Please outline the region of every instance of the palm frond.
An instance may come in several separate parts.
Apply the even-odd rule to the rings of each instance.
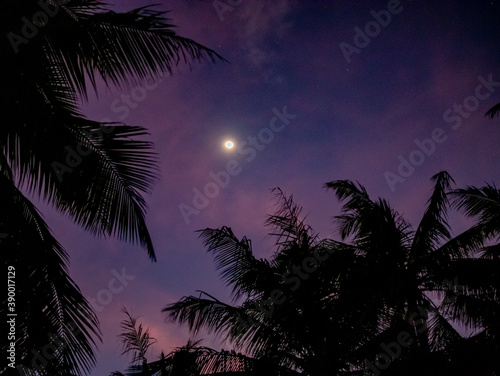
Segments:
[[[181,62],[190,65],[194,61],[208,60],[213,62],[226,60],[212,50],[188,38],[181,37],[173,31],[173,27],[165,17],[165,12],[155,10],[152,6],[141,7],[124,13],[104,12],[102,8],[90,8],[77,2],[68,4],[66,14],[60,16],[58,25],[45,30],[46,40],[52,51],[51,55],[58,63],[60,74],[64,76],[74,90],[85,96],[87,91],[85,77],[88,77],[95,90],[97,74],[108,84],[112,84],[119,87],[125,84],[136,84],[152,76],[157,76],[161,73],[172,73],[174,67]],[[79,43],[68,43],[67,35],[72,35]]]
[[[146,354],[150,346],[152,346],[157,340],[150,335],[149,328],[144,329],[141,322],[139,325],[137,322],[137,318],[132,317],[126,308],[122,308],[122,312],[127,316],[121,323],[121,327],[122,333],[118,336],[121,338],[124,350],[121,354],[132,353],[133,358],[132,362],[142,362],[146,361]]]
[[[294,202],[293,196],[287,197],[285,193],[279,188],[274,188],[272,191],[277,199],[277,210],[273,215],[269,215],[266,221],[266,226],[270,226],[273,230],[269,235],[277,237],[276,244],[278,246],[277,253],[290,244],[296,244],[300,248],[306,248],[312,245],[316,241],[316,236],[312,231],[311,227],[305,223],[305,219],[301,217],[302,208]]]
[[[284,367],[277,366],[271,362],[266,361],[266,360],[249,357],[234,351],[225,351],[223,350],[218,352],[208,352],[199,357],[198,361],[202,366],[200,374],[209,376],[210,375],[228,375],[226,376],[242,374],[250,376],[263,375],[261,376],[281,375],[285,376],[292,375],[299,375],[299,373]]]
[[[497,245],[488,246],[481,248],[479,252],[480,252],[480,256],[481,258],[492,259],[496,259],[496,260],[500,259],[500,244],[495,244]]]
[[[201,366],[200,374],[209,375],[222,375],[235,372],[248,374],[252,375],[253,364],[256,360],[237,353],[233,351],[223,351],[206,353],[198,358],[198,362]]]
[[[216,268],[221,271],[221,276],[228,286],[232,286],[232,293],[235,301],[245,294],[252,296],[260,291],[262,287],[272,278],[272,272],[268,260],[257,260],[252,253],[251,241],[244,237],[239,241],[230,228],[224,226],[220,229],[208,229],[200,230],[200,237],[208,251],[214,254]]]
[[[450,238],[449,227],[447,223],[447,208],[448,204],[447,193],[451,188],[450,183],[454,181],[445,170],[431,177],[435,184],[433,192],[428,202],[427,208],[415,233],[411,251],[414,258],[425,257],[429,252],[437,247],[442,241]]]
[[[455,328],[451,325],[450,321],[439,312],[439,310],[435,310],[431,318],[429,318],[428,325],[429,340],[431,347],[432,351],[438,351],[447,348],[451,344],[462,338]]]
[[[238,308],[231,306],[220,301],[201,291],[201,294],[209,296],[209,299],[191,296],[183,298],[175,303],[169,305],[161,311],[167,314],[171,321],[188,324],[191,331],[195,335],[203,328],[218,335],[225,332],[231,331],[238,332],[247,326],[246,319]]]
[[[346,201],[343,206],[341,211],[341,215],[334,217],[339,224],[339,229],[343,240],[346,239],[348,236],[359,233],[362,225],[361,221],[364,217],[359,214],[371,211],[374,205],[365,188],[359,184],[357,185],[351,181],[347,180],[337,180],[325,184],[325,188],[334,190],[338,200],[342,202]]]
[[[334,217],[339,226],[342,238],[353,237],[353,244],[364,252],[370,259],[375,260],[382,256],[394,264],[404,263],[407,256],[406,249],[411,240],[410,226],[390,205],[386,200],[380,199],[375,202],[370,199],[364,187],[360,185],[356,186],[353,182],[345,180],[327,183],[326,188],[335,190],[337,197],[342,201],[346,201],[341,210],[341,214]]]
[[[7,239],[3,239],[0,245],[1,263],[6,267],[10,265],[16,268],[16,309],[19,315],[16,319],[17,331],[17,355],[16,362],[29,370],[32,366],[32,351],[39,351],[47,345],[52,343],[56,349],[53,360],[47,366],[46,372],[55,369],[65,369],[66,374],[75,373],[80,369],[88,373],[95,361],[94,349],[95,339],[99,339],[98,320],[90,305],[83,296],[73,280],[69,277],[67,268],[68,258],[67,254],[60,244],[54,239],[48,227],[34,205],[24,197],[11,180],[7,179],[4,175],[0,175],[0,231],[8,234]],[[1,342],[2,353],[6,353],[8,345],[6,335]],[[2,303],[2,310],[7,308],[6,295]]]
[[[484,226],[479,225],[475,225],[452,238],[432,252],[432,257],[425,260],[425,263],[429,266],[433,265],[438,267],[438,269],[448,267],[453,260],[458,260],[464,258],[473,256],[481,250],[484,244],[485,238],[485,233]]]
[[[452,192],[452,194],[455,198],[453,205],[459,209],[464,211],[467,216],[472,217],[476,217],[480,222],[480,224],[485,225],[490,232],[491,233],[487,235],[500,233],[500,190],[497,189],[495,185],[487,185],[481,188],[467,186],[465,189],[458,189]]]
[[[78,223],[95,235],[116,235],[120,238],[134,242],[138,242],[147,249],[151,259],[155,260],[154,249],[145,222],[146,203],[140,192],[148,192],[155,179],[156,164],[150,150],[152,146],[149,142],[131,140],[146,134],[143,128],[110,123],[103,124],[77,118],[57,116],[45,120],[54,120],[51,127],[45,127],[41,124],[37,131],[37,138],[33,137],[31,128],[7,127],[0,131],[0,146],[8,157],[13,170],[18,177],[21,185],[25,185],[30,192],[38,194],[48,202],[54,204],[58,210],[70,216]]]
[[[159,360],[144,365],[135,365],[129,368],[128,376],[139,375],[147,376],[176,375],[185,375],[194,376],[198,375],[215,376],[230,376],[234,375],[257,376],[262,376],[281,375],[286,376],[299,374],[282,367],[278,367],[274,364],[261,359],[252,358],[236,352],[234,350],[228,351],[223,350],[219,351],[203,346],[199,346],[199,341],[195,343],[188,341],[187,345],[175,349],[170,353],[166,355],[162,354]],[[122,376],[122,373],[116,373],[116,376]]]
[[[485,115],[491,117],[489,118],[493,118],[496,116],[500,113],[500,102],[489,109],[485,114]]]
[[[230,340],[237,349],[244,349],[250,353],[259,353],[276,340],[276,327],[270,325],[266,312],[262,308],[259,301],[247,300],[240,306],[231,306],[203,292],[202,295],[207,295],[209,299],[193,296],[185,297],[175,303],[169,305],[162,310],[173,321],[188,324],[190,331],[196,336],[202,328],[209,332]]]

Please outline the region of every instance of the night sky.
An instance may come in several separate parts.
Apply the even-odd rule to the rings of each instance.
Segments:
[[[323,237],[338,237],[332,218],[341,208],[333,193],[322,188],[326,182],[341,179],[357,180],[366,187],[372,198],[383,197],[416,226],[432,189],[431,175],[446,169],[459,187],[500,181],[499,157],[500,118],[490,119],[483,114],[500,100],[500,58],[498,42],[500,19],[500,2],[479,0],[409,1],[163,1],[157,8],[168,11],[177,32],[215,50],[230,63],[179,65],[173,76],[123,90],[101,86],[98,97],[91,95],[88,103],[81,103],[85,115],[92,120],[112,120],[145,127],[151,132],[147,140],[154,142],[161,174],[152,194],[146,197],[149,207],[147,220],[159,262],[151,264],[144,249],[113,239],[96,239],[44,204],[39,205],[55,235],[71,255],[70,273],[88,300],[94,299],[103,335],[93,376],[125,370],[130,359],[120,355],[119,324],[124,317],[120,310],[125,306],[149,328],[158,341],[147,358],[153,362],[160,353],[185,344],[190,336],[186,328],[165,321],[161,308],[201,289],[227,302],[229,296],[195,230],[230,226],[238,237],[249,236],[258,257],[271,256],[273,241],[264,225],[267,214],[272,214],[277,200],[271,190],[278,186],[303,206],[310,225]],[[117,10],[127,10],[159,1],[115,1]],[[468,224],[460,216],[451,216],[454,234]],[[121,275],[123,288],[115,281],[112,288],[120,291],[111,295],[105,291],[117,273]],[[203,333],[203,345],[229,348]],[[229,138],[236,146],[228,151],[223,144]]]

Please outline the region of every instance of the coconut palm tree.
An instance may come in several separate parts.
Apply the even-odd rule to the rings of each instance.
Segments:
[[[271,259],[255,259],[249,239],[238,239],[228,227],[202,230],[201,235],[208,250],[214,254],[216,265],[226,283],[233,288],[233,304],[225,303],[204,292],[197,296],[189,296],[163,309],[174,322],[187,323],[194,334],[203,328],[223,336],[252,359],[259,360],[301,375],[396,374],[403,372],[414,374],[443,374],[452,369],[457,375],[470,368],[472,362],[461,354],[474,345],[492,355],[485,345],[496,340],[481,330],[480,322],[471,320],[474,316],[469,303],[487,296],[498,304],[497,265],[489,262],[486,269],[494,274],[490,277],[481,279],[476,272],[482,265],[473,255],[484,243],[484,232],[476,226],[452,238],[447,221],[448,195],[453,180],[445,171],[433,176],[435,186],[422,219],[416,230],[383,199],[373,201],[363,187],[345,179],[325,184],[344,204],[341,214],[335,218],[344,242],[318,238],[300,217],[300,208],[281,194],[281,209],[266,222],[274,228],[277,250]],[[465,324],[475,333],[471,338],[463,338],[455,328],[454,322]],[[468,278],[464,275],[467,268],[473,268],[476,273]],[[494,371],[494,365],[488,364],[483,374]],[[474,309],[485,308],[475,304]]]
[[[447,221],[448,200],[452,179],[448,173],[442,171],[433,177],[435,185],[426,210],[416,230],[412,231],[410,225],[383,200],[372,201],[364,188],[346,180],[327,183],[327,188],[333,189],[340,200],[346,200],[341,215],[337,217],[342,237],[351,239],[353,245],[364,254],[364,265],[360,268],[366,278],[360,279],[365,286],[358,285],[353,292],[368,306],[370,314],[380,318],[380,333],[366,344],[367,349],[374,343],[384,343],[381,339],[394,341],[396,334],[408,331],[412,343],[401,349],[401,353],[386,374],[405,372],[440,374],[445,369],[453,369],[455,374],[461,374],[473,364],[472,359],[461,356],[454,350],[458,343],[486,347],[482,337],[486,336],[490,345],[493,341],[489,333],[482,331],[484,322],[475,319],[476,310],[489,309],[489,317],[498,317],[499,265],[491,260],[481,260],[474,257],[485,241],[485,230],[478,225],[452,238]],[[451,323],[463,324],[475,335],[470,338],[463,338]],[[484,374],[498,369],[498,365],[491,365]],[[487,348],[486,354],[493,356],[494,352]],[[375,353],[369,359],[376,359]]]
[[[232,287],[233,304],[227,304],[204,292],[197,296],[190,296],[168,306],[164,310],[174,322],[187,323],[195,335],[203,328],[232,341],[236,350],[243,351],[253,365],[270,374],[309,375],[330,375],[348,371],[351,361],[351,355],[361,341],[376,333],[376,321],[361,321],[362,312],[349,309],[347,303],[356,298],[343,294],[342,289],[348,277],[349,267],[356,263],[358,256],[352,246],[329,239],[320,240],[301,215],[301,208],[293,202],[293,197],[287,197],[278,189],[279,207],[276,213],[268,218],[267,223],[276,239],[276,253],[269,259],[257,259],[253,254],[251,242],[244,237],[240,241],[228,227],[202,230],[201,236],[208,251],[214,254],[216,266],[227,285]]]
[[[0,111],[3,121],[0,130],[0,190],[9,194],[0,196],[1,232],[0,255],[3,265],[18,263],[17,283],[25,290],[17,295],[17,304],[25,309],[17,318],[18,328],[23,328],[22,336],[17,336],[17,351],[16,364],[24,366],[26,371],[43,362],[72,369],[73,373],[85,372],[93,362],[92,336],[98,334],[97,319],[66,272],[67,257],[63,249],[55,240],[40,215],[24,195],[37,196],[96,236],[113,236],[139,244],[146,249],[151,260],[155,260],[154,248],[145,221],[146,204],[143,195],[149,191],[156,177],[157,169],[151,143],[136,139],[147,133],[144,128],[116,123],[104,123],[86,119],[78,108],[79,100],[85,100],[88,90],[97,90],[100,82],[120,89],[130,85],[146,84],[147,80],[172,71],[179,62],[190,64],[195,61],[223,59],[213,51],[191,40],[177,35],[163,13],[148,6],[123,13],[110,12],[102,1],[94,0],[65,0],[29,1],[6,0],[2,5],[0,16],[0,68],[3,73],[0,88]],[[38,352],[46,345],[58,347],[55,353],[32,364],[32,351]],[[62,342],[60,346],[54,345],[47,336],[52,330]],[[68,319],[84,334],[77,337],[70,331]],[[2,353],[6,353],[9,342],[3,335],[0,344]],[[57,374],[46,366],[40,373]],[[8,305],[2,297],[2,315]],[[6,369],[7,365],[3,357],[0,370]],[[37,273],[23,273],[37,267]],[[39,304],[30,304],[35,299],[39,299]],[[34,329],[34,317],[39,329]]]

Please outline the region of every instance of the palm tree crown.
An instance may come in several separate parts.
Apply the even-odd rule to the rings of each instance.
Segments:
[[[224,61],[218,54],[194,41],[177,35],[163,13],[151,7],[145,7],[122,13],[110,12],[104,2],[96,0],[70,0],[24,1],[8,0],[2,4],[0,15],[0,67],[3,74],[0,89],[0,111],[4,120],[0,130],[0,193],[0,233],[4,234],[0,245],[2,264],[16,266],[19,271],[17,278],[19,314],[17,322],[21,331],[17,341],[17,363],[26,374],[64,374],[88,372],[94,361],[93,346],[99,334],[97,318],[67,273],[67,254],[52,236],[42,217],[21,191],[38,196],[90,232],[99,236],[113,236],[139,244],[146,249],[151,260],[156,260],[153,244],[145,222],[146,202],[143,195],[149,192],[158,172],[151,143],[136,139],[147,133],[144,128],[116,123],[104,123],[86,119],[78,108],[79,100],[85,100],[89,89],[97,90],[99,79],[109,86],[121,88],[131,84],[139,84],[166,72],[171,73],[177,64],[205,60]],[[39,369],[34,369],[33,351],[43,351],[44,346],[57,347],[55,353],[38,361]],[[10,343],[3,336],[0,347],[5,354]],[[0,369],[7,367],[3,358]]]
[[[344,205],[336,219],[341,237],[349,243],[319,238],[301,218],[300,208],[280,192],[280,208],[267,221],[276,237],[276,253],[269,259],[255,259],[250,241],[245,238],[238,240],[229,227],[201,230],[201,236],[208,251],[214,254],[216,265],[226,283],[232,287],[234,303],[227,304],[204,292],[199,296],[189,296],[167,306],[164,310],[172,320],[188,324],[195,335],[202,327],[227,338],[257,364],[267,364],[267,369],[284,369],[290,374],[313,375],[349,375],[375,371],[390,374],[401,372],[436,374],[452,369],[455,374],[465,374],[471,370],[471,362],[461,356],[462,352],[480,348],[484,358],[493,357],[493,349],[498,349],[492,318],[498,314],[498,264],[489,260],[477,259],[474,254],[483,245],[485,232],[476,226],[452,238],[447,221],[448,198],[453,180],[445,171],[433,176],[435,186],[422,219],[415,229],[383,199],[371,200],[365,188],[350,181],[343,180],[327,183],[326,187],[333,190]],[[474,335],[466,339],[454,328],[456,322],[468,325]],[[381,358],[382,349],[392,346],[400,340],[399,349]],[[489,362],[484,365],[484,375],[499,367]],[[492,308],[489,315],[482,314],[484,308]],[[488,270],[487,277],[480,270]]]

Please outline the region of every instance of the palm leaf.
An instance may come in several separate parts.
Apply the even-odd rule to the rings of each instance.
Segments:
[[[21,184],[25,184],[30,192],[37,193],[63,213],[70,215],[77,223],[96,235],[116,235],[120,238],[137,242],[146,247],[151,259],[155,260],[154,250],[144,219],[146,204],[140,192],[149,192],[151,185],[155,179],[153,172],[157,168],[150,152],[151,143],[130,139],[146,134],[143,128],[114,124],[102,124],[83,119],[63,116],[56,116],[45,120],[54,120],[51,127],[44,127],[42,122],[38,128],[36,139],[32,136],[32,128],[12,127],[8,126],[0,130],[0,144]],[[33,118],[32,125],[40,123]],[[85,150],[85,154],[79,154],[80,150]]]
[[[271,278],[273,273],[267,260],[256,260],[252,252],[251,242],[245,237],[240,240],[238,240],[230,228],[226,227],[220,229],[205,229],[200,231],[200,237],[208,251],[214,254],[216,268],[221,271],[221,276],[228,286],[232,286],[232,293],[235,301],[246,294],[251,296],[259,292],[266,283]]]
[[[430,342],[432,351],[437,351],[446,348],[457,341],[462,338],[455,328],[451,325],[450,320],[444,316],[437,310],[435,310],[432,317],[428,321],[429,342]]]
[[[67,5],[65,14],[58,17],[58,24],[45,30],[46,43],[50,45],[51,55],[57,64],[60,74],[64,76],[74,90],[85,96],[87,91],[85,77],[88,77],[92,85],[96,89],[96,73],[108,84],[119,85],[137,83],[162,72],[172,73],[173,67],[180,62],[190,65],[192,61],[226,61],[214,51],[190,39],[179,36],[173,31],[172,26],[165,17],[165,12],[158,11],[149,6],[135,9],[126,13],[104,12],[97,2],[73,1]],[[69,43],[65,35],[72,35],[79,43]]]
[[[310,226],[306,224],[304,220],[301,216],[302,208],[295,203],[291,194],[288,198],[281,189],[276,188],[271,191],[274,192],[277,199],[277,209],[274,215],[269,215],[266,221],[266,226],[270,226],[275,232],[271,232],[269,235],[277,237],[276,243],[277,247],[277,254],[283,249],[287,248],[289,244],[295,244],[300,248],[306,249],[315,242],[316,238]]]
[[[339,224],[338,226],[343,240],[344,239],[353,234],[357,234],[361,233],[362,223],[363,216],[359,215],[362,213],[367,213],[372,211],[374,204],[369,197],[365,188],[358,184],[358,186],[351,181],[347,180],[337,180],[325,184],[325,188],[334,190],[339,201],[346,201],[341,210],[342,214],[334,218]]]
[[[181,323],[187,323],[194,336],[203,328],[218,335],[231,330],[236,330],[245,328],[246,319],[238,308],[231,306],[220,301],[201,291],[202,294],[211,297],[207,299],[191,296],[183,298],[175,303],[169,305],[161,311],[168,314],[171,321],[175,321]]]
[[[90,305],[82,295],[78,288],[68,275],[67,266],[68,257],[64,249],[53,237],[49,229],[36,209],[15,187],[12,181],[0,174],[0,204],[2,208],[0,212],[0,231],[9,234],[0,244],[1,262],[5,269],[9,265],[16,267],[16,309],[19,315],[16,319],[17,331],[17,362],[28,374],[31,367],[32,351],[41,351],[47,344],[60,342],[55,353],[55,359],[49,363],[44,371],[50,374],[50,370],[64,368],[68,374],[78,372],[78,368],[88,373],[95,360],[94,351],[95,343],[94,338],[99,338],[98,321]],[[8,344],[4,335],[1,343],[2,353],[6,353]],[[2,314],[7,306],[6,295],[2,304]],[[51,336],[58,339],[52,341]]]
[[[426,210],[415,233],[411,251],[415,259],[428,256],[430,251],[434,249],[444,240],[450,239],[449,227],[447,223],[447,217],[446,212],[448,204],[447,193],[450,189],[450,183],[454,181],[446,171],[442,171],[431,178],[435,182],[435,186]]]
[[[432,262],[441,265],[438,267],[445,267],[453,260],[457,260],[462,258],[469,257],[479,252],[483,247],[486,236],[484,226],[480,225],[474,225],[458,235],[452,238],[437,248],[433,253],[431,259],[425,260],[428,262]]]
[[[122,308],[122,312],[127,316],[121,323],[122,332],[119,336],[122,341],[124,350],[122,354],[132,353],[133,358],[132,362],[141,362],[146,360],[145,356],[150,346],[152,346],[157,340],[150,335],[149,328],[145,329],[143,328],[142,324],[137,325],[137,318],[132,317],[126,308]]]
[[[493,118],[496,116],[500,113],[500,103],[499,103],[495,105],[488,110],[485,115],[491,117],[489,118]]]
[[[500,190],[497,189],[495,185],[486,185],[485,187],[479,188],[469,186],[464,189],[455,190],[452,194],[455,198],[453,203],[459,210],[463,210],[467,216],[479,218],[479,224],[486,226],[485,229],[489,231],[487,235],[491,235],[500,233]]]

